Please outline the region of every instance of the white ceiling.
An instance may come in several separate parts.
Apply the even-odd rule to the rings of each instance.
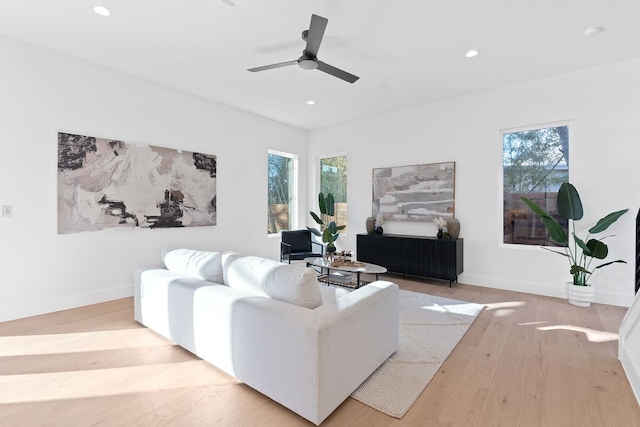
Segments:
[[[304,129],[311,129],[450,97],[640,57],[640,0],[409,0],[402,1],[358,0],[243,0],[236,8],[217,0],[1,0],[0,5],[0,34],[39,45]],[[247,68],[298,59],[305,45],[301,38],[301,31],[308,28],[312,12],[330,20],[317,58],[360,77],[353,85],[316,70],[308,71],[295,66],[256,73],[247,72]],[[585,37],[584,29],[599,25],[608,29],[596,37]],[[110,8],[111,17],[96,16],[92,9],[98,3]],[[471,59],[464,57],[467,50],[478,49],[481,55]],[[307,99],[316,100],[316,105],[306,106]]]

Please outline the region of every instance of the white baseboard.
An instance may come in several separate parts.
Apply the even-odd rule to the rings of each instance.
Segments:
[[[133,295],[133,285],[108,289],[95,292],[62,296],[57,298],[35,302],[14,307],[8,307],[0,308],[0,322],[24,318],[78,307],[129,297]]]
[[[564,284],[552,285],[521,280],[509,280],[501,278],[463,273],[459,278],[459,282],[467,284],[485,287],[526,293],[561,298],[566,298]],[[627,295],[618,294],[609,292],[600,291],[596,290],[595,302],[603,304],[629,307],[632,300]]]

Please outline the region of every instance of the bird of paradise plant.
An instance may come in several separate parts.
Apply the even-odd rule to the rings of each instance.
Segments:
[[[585,240],[576,236],[575,223],[583,217],[583,207],[577,190],[572,184],[565,182],[561,186],[557,194],[557,208],[560,216],[571,221],[571,240],[556,219],[529,199],[524,197],[522,199],[542,220],[552,240],[561,246],[563,251],[553,249],[546,247],[542,248],[568,257],[570,265],[570,273],[573,278],[573,285],[586,286],[590,277],[595,270],[616,263],[627,263],[623,260],[611,261],[598,265],[591,269],[591,265],[594,259],[603,260],[608,256],[608,247],[602,240],[611,236],[606,236],[600,239],[591,238],[592,234],[603,232],[630,209],[625,209],[613,212],[600,219],[594,226],[589,229]]]

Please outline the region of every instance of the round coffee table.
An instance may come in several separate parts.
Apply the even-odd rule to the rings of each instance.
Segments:
[[[358,288],[368,283],[361,280],[361,273],[371,274],[375,274],[376,280],[379,280],[379,274],[383,274],[387,272],[386,268],[375,264],[359,262],[331,262],[324,258],[318,257],[314,258],[313,257],[303,259],[308,267],[316,267],[320,268],[320,273],[319,280],[324,279],[323,281],[340,286],[353,287]],[[348,273],[356,275],[355,283],[350,285],[351,280],[346,280],[338,279],[338,275],[332,274],[332,271]]]

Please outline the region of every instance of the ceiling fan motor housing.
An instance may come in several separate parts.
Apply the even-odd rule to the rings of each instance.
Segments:
[[[313,70],[317,68],[318,64],[315,58],[309,56],[303,53],[303,54],[298,60],[298,65],[302,68],[306,70]]]

